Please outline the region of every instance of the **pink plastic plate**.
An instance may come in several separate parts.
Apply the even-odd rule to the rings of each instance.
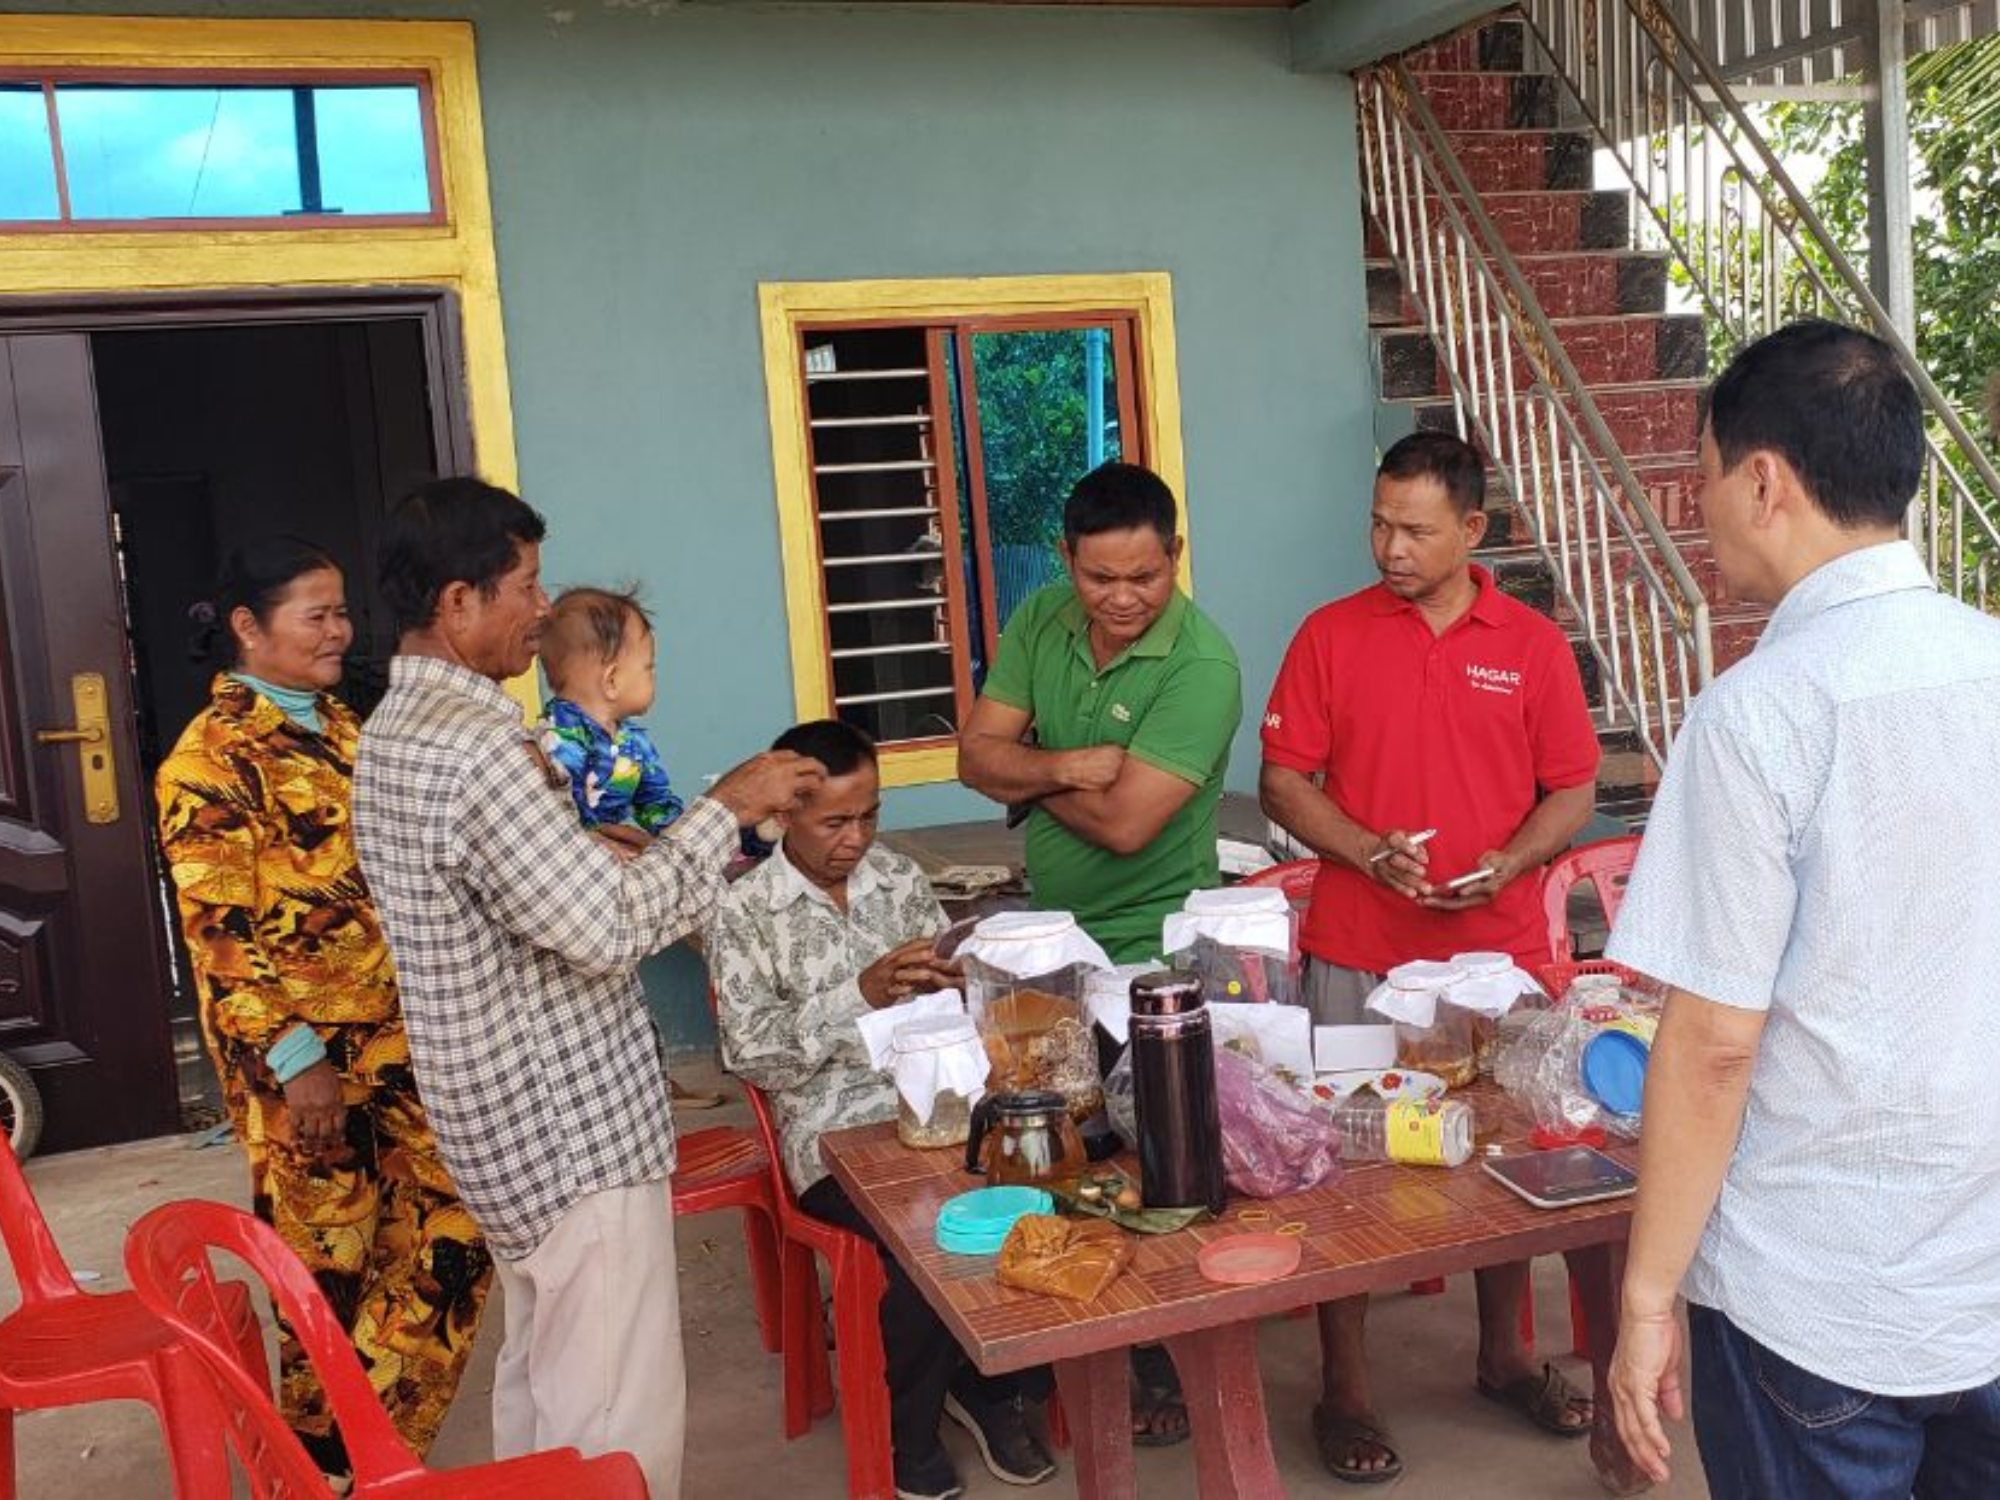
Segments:
[[[1197,1267],[1205,1278],[1218,1283],[1244,1285],[1279,1279],[1296,1270],[1301,1261],[1302,1247],[1299,1236],[1273,1233],[1249,1233],[1229,1236],[1209,1243],[1197,1254]]]

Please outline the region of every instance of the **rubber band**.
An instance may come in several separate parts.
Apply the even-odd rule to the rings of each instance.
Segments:
[[[1247,1207],[1239,1210],[1236,1217],[1240,1223],[1268,1223],[1273,1216],[1270,1210],[1252,1207]]]
[[[1273,1232],[1282,1236],[1301,1236],[1306,1233],[1308,1227],[1305,1221],[1290,1221],[1279,1226]]]

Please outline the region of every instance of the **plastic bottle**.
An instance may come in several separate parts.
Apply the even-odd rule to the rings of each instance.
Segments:
[[[1351,1095],[1335,1109],[1335,1121],[1341,1135],[1344,1161],[1389,1161],[1417,1165],[1460,1166],[1471,1157],[1474,1145],[1474,1113],[1470,1105],[1458,1100],[1385,1100],[1366,1088]]]

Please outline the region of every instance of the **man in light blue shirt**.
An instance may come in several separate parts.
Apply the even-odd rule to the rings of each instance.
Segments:
[[[1889,347],[1851,328],[1797,323],[1745,350],[1713,388],[1700,445],[1702,519],[1732,593],[1777,606],[1757,650],[1700,696],[1676,745],[1608,953],[1672,987],[1647,1079],[1640,1183],[1611,1389],[1620,1431],[1643,1470],[1663,1480],[1670,1451],[1660,1418],[1683,1413],[1676,1289],[1688,1296],[1694,1425],[1709,1485],[1718,1499],[1826,1496],[1852,1500],[2000,1496],[2000,910],[1990,884],[2000,865],[2000,623],[1939,595],[1900,527],[1922,470],[1923,434],[1919,400]]]

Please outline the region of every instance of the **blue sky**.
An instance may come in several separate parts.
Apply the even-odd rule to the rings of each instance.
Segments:
[[[73,214],[78,219],[273,216],[300,207],[292,95],[285,88],[64,87],[57,94]],[[413,84],[363,88],[316,88],[323,203],[350,214],[421,213],[429,207],[419,94]],[[0,218],[51,218],[56,210],[44,108],[39,94],[0,92]]]

